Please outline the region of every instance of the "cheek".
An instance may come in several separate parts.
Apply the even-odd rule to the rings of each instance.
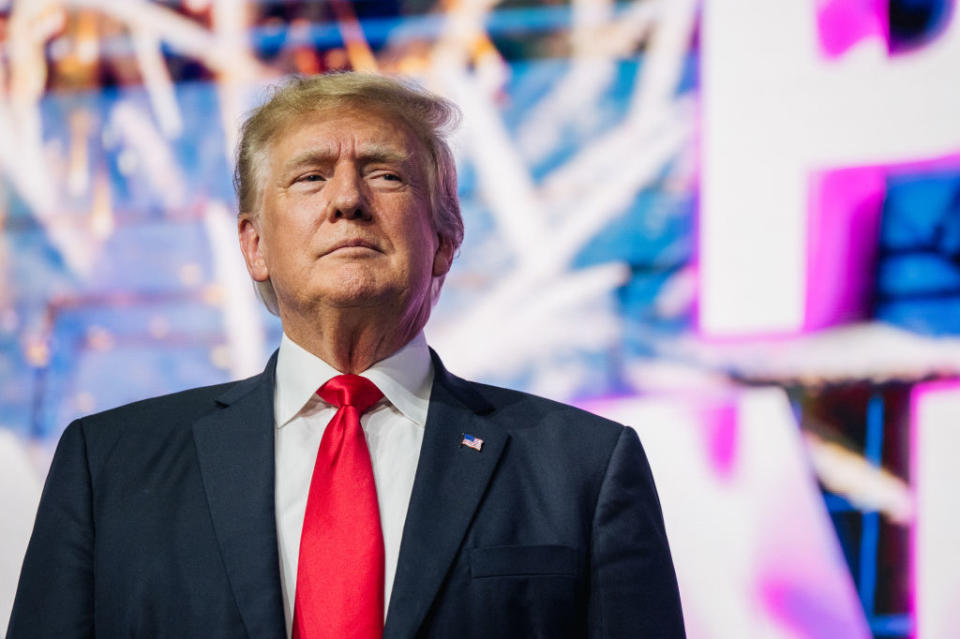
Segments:
[[[275,252],[289,250],[305,245],[313,234],[317,219],[315,199],[290,195],[284,198],[283,207],[273,212],[270,220],[269,231]]]
[[[406,237],[410,238],[416,253],[419,254],[424,254],[432,256],[436,248],[437,238],[433,226],[429,211],[425,209],[420,211],[415,215],[409,216],[405,231]]]
[[[270,236],[264,239],[264,244],[262,252],[266,264],[272,273],[277,274],[291,272],[303,267],[298,265],[304,261],[305,249],[294,228],[290,227],[285,227],[281,229],[275,228]]]
[[[435,234],[429,224],[425,226],[418,226],[410,230],[410,251],[413,261],[419,269],[424,270],[432,271],[433,258],[437,247],[436,244]]]

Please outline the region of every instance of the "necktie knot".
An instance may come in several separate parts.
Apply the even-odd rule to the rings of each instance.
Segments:
[[[346,406],[352,406],[362,415],[383,397],[382,393],[373,382],[362,376],[350,374],[344,374],[332,378],[317,391],[318,395],[325,401],[339,408]]]

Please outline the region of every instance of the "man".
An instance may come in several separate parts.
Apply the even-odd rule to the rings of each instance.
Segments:
[[[446,101],[382,76],[339,74],[294,81],[277,91],[244,125],[237,166],[240,245],[249,271],[268,307],[280,316],[285,336],[261,376],[140,402],[76,421],[64,433],[52,465],[24,565],[8,637],[378,637],[683,637],[680,603],[655,487],[634,431],[566,406],[517,392],[468,382],[451,375],[427,346],[421,332],[462,237],[453,158],[441,134],[456,112]]]

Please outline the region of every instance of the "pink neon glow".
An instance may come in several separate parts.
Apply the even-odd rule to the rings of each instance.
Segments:
[[[886,190],[886,173],[882,168],[868,167],[827,172],[816,175],[812,181],[809,200],[806,293],[804,330],[812,330],[864,318],[868,315],[873,281],[874,266],[882,208]]]
[[[960,152],[940,157],[896,164],[848,168],[815,173],[811,181],[809,201],[804,331],[810,331],[866,317],[869,311],[879,230],[887,178],[892,175],[960,169]]]
[[[713,471],[718,479],[729,479],[736,467],[736,463],[738,436],[738,411],[736,401],[728,400],[705,409],[701,417],[704,423],[708,455],[708,460]]]
[[[773,574],[761,576],[759,586],[759,597],[765,607],[783,626],[793,631],[793,636],[811,639],[825,637],[841,637],[848,636],[851,624],[847,610],[834,599],[824,597],[815,574],[809,575],[807,579],[798,579],[796,574],[803,574],[802,567],[792,566],[791,571],[780,575]],[[766,567],[774,570],[779,567],[774,564]]]
[[[893,165],[888,165],[884,168],[888,169],[888,174],[898,174],[943,171],[952,171],[960,169],[960,149],[956,152],[941,156],[913,161],[900,163]]]
[[[841,56],[850,48],[864,38],[873,37],[881,37],[889,51],[889,15],[887,0],[819,0],[817,8],[817,23],[821,52],[828,58],[836,58]]]
[[[811,331],[863,318],[867,315],[872,291],[877,243],[887,178],[894,175],[927,172],[960,170],[960,151],[942,156],[888,165],[873,165],[821,171],[813,174],[810,184],[808,204],[806,282],[804,332]],[[794,335],[755,333],[744,335],[718,337],[705,334],[698,325],[699,338],[714,343],[737,342],[747,339],[790,340]]]

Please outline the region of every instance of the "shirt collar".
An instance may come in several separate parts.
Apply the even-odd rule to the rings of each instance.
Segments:
[[[392,355],[378,362],[360,374],[374,383],[383,393],[388,402],[409,419],[421,427],[425,425],[434,371],[427,344],[424,336],[421,332],[408,343]],[[284,333],[281,340],[276,370],[275,407],[275,420],[278,428],[282,427],[300,412],[308,402],[314,398],[317,390],[330,379],[340,374],[337,370],[293,341]]]

